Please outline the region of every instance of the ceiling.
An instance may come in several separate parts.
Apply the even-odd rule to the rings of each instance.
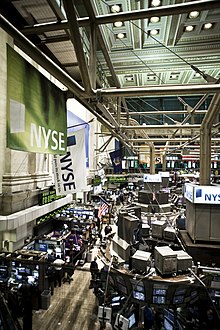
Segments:
[[[155,149],[156,154],[164,150],[169,154],[185,148],[198,148],[201,125],[209,112],[213,110],[211,97],[220,91],[220,0],[185,1],[181,0],[160,0],[156,7],[151,0],[17,0],[0,0],[0,26],[14,38],[15,44],[58,79],[67,87],[69,95],[73,95],[85,105],[111,133],[134,152],[139,153],[143,145]],[[218,153],[220,137],[218,139],[218,110],[215,109],[215,125],[212,125],[212,151]],[[194,17],[189,16],[193,11]]]

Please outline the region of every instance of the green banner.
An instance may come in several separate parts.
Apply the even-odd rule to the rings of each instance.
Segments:
[[[67,126],[65,96],[63,92],[51,82],[29,63],[9,46],[7,48],[7,147],[18,150],[43,153],[62,154],[66,154]]]

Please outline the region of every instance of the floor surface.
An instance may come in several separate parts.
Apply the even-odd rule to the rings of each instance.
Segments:
[[[60,287],[55,288],[54,295],[50,297],[50,307],[46,310],[41,309],[37,311],[33,311],[33,325],[32,330],[55,330],[59,329],[66,330],[96,330],[100,329],[100,324],[97,318],[97,310],[98,310],[96,297],[93,292],[93,289],[89,289],[90,280],[91,276],[89,271],[85,270],[75,270],[73,277],[73,281],[69,283],[65,283]]]

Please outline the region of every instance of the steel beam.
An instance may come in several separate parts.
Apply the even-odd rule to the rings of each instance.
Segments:
[[[219,0],[199,0],[186,3],[182,3],[168,6],[163,6],[155,8],[150,8],[146,9],[127,12],[114,13],[105,15],[96,16],[94,21],[97,25],[113,23],[117,21],[126,21],[133,20],[150,18],[154,16],[158,16],[160,17],[164,16],[177,15],[181,14],[188,13],[193,10],[203,11],[203,10],[219,8]],[[21,32],[25,34],[41,34],[45,32],[53,31],[58,30],[65,30],[69,28],[68,21],[65,20],[61,22],[55,22],[43,24],[37,24],[33,26],[27,27],[22,29]],[[78,18],[77,20],[80,27],[87,26],[92,22],[88,16],[83,18]]]
[[[21,33],[7,20],[0,14],[0,26],[14,39],[14,43],[23,51],[46,70],[63,84],[74,94],[76,94],[81,97],[85,96],[85,89],[81,86],[73,79],[63,70],[47,56],[42,52],[30,41]]]
[[[189,95],[193,94],[197,95],[201,94],[202,95],[206,93],[212,94],[216,93],[220,93],[220,84],[207,84],[195,85],[186,84],[182,85],[174,85],[152,86],[137,87],[125,88],[115,88],[101,89],[94,92],[99,94],[104,97],[121,96],[128,97],[151,96],[155,96],[155,95],[159,96],[164,95],[168,96],[179,95]]]
[[[85,90],[88,94],[90,94],[92,90],[89,72],[87,63],[85,59],[85,56],[80,33],[76,15],[74,7],[72,1],[67,0],[63,0],[63,3],[66,14],[69,22],[70,36],[76,55],[79,67],[82,80]]]

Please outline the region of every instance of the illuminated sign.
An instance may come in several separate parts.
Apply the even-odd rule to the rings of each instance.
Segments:
[[[152,182],[156,183],[160,183],[162,182],[161,175],[157,174],[144,174],[143,179],[144,182],[148,182],[149,183],[151,182],[154,183]]]
[[[117,176],[112,176],[108,178],[108,181],[111,183],[123,183],[127,182],[127,177]]]
[[[184,197],[190,201],[191,202],[197,204],[220,204],[220,187],[212,186],[201,186],[190,184],[185,184],[185,186]]]
[[[56,200],[65,197],[63,196],[58,196],[57,197],[56,192],[55,190],[51,190],[51,191],[44,192],[39,195],[39,205],[43,205],[47,204]]]

